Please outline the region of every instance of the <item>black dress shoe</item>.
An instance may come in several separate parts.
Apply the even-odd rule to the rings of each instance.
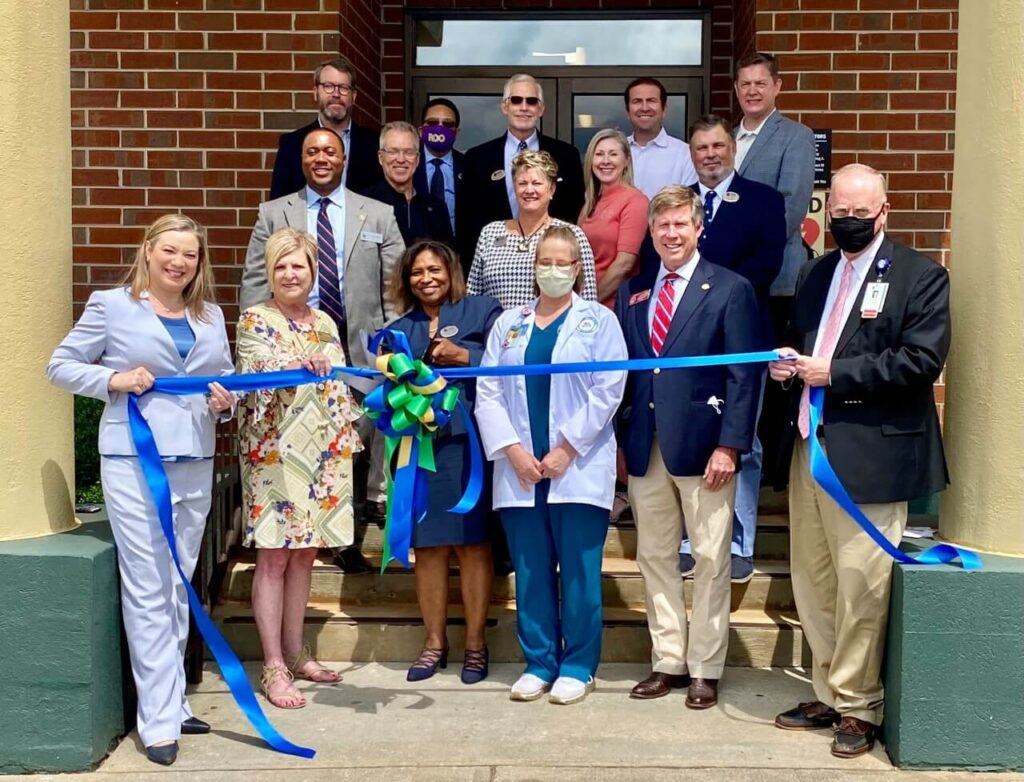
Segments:
[[[206,734],[210,732],[211,728],[210,724],[200,719],[193,716],[183,721],[181,725],[181,733],[184,735],[195,735]]]
[[[368,524],[372,523],[377,525],[380,529],[384,528],[386,521],[386,504],[382,502],[365,501],[363,509],[363,519],[364,523]]]
[[[343,572],[347,574],[360,574],[373,572],[376,568],[369,562],[357,548],[351,547],[335,550],[333,559],[336,566]]]
[[[776,716],[774,723],[776,727],[786,730],[803,731],[825,729],[831,729],[840,719],[838,712],[820,701],[804,702],[792,709]]]
[[[630,693],[630,697],[636,699],[652,699],[665,696],[674,688],[678,689],[689,686],[690,678],[688,674],[675,675],[658,672],[653,672],[650,676],[633,687]]]
[[[167,745],[146,747],[146,755],[148,760],[155,763],[166,766],[170,766],[175,762],[178,752],[178,743],[175,741]]]

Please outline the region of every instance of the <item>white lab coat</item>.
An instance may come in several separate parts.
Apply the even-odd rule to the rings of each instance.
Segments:
[[[551,375],[550,447],[567,440],[578,453],[563,476],[552,479],[548,499],[549,503],[583,503],[611,509],[614,497],[616,450],[613,419],[624,393],[626,378],[625,371]],[[518,442],[530,453],[533,448],[524,375],[504,377],[486,377],[478,379],[475,413],[487,458],[494,462],[493,485],[493,508],[534,506],[535,488],[523,489],[503,449]],[[611,310],[596,302],[587,301],[573,294],[571,307],[558,333],[551,363],[566,363],[623,360],[628,356],[620,325]],[[504,312],[491,329],[481,366],[522,365],[534,323],[536,302]]]

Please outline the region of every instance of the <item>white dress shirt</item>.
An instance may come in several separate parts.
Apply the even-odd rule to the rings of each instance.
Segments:
[[[749,131],[746,127],[746,120],[741,120],[739,128],[736,137],[737,150],[735,158],[735,168],[740,168],[746,156],[757,137],[767,121],[778,109],[774,109],[753,129]]]
[[[670,185],[692,185],[697,179],[688,144],[680,139],[669,135],[663,127],[657,136],[645,145],[639,145],[632,134],[628,138],[633,164],[634,185],[651,200],[663,188]]]
[[[520,140],[510,132],[507,132],[504,153],[504,164],[506,187],[509,202],[513,218],[518,218],[519,208],[515,195],[514,183],[511,169],[512,161],[519,153]],[[534,131],[532,135],[526,139],[526,149],[534,151],[540,151],[538,132]]]
[[[700,259],[699,251],[695,249],[693,254],[689,260],[674,272],[681,277],[673,283],[674,293],[671,316],[673,318],[691,277]],[[653,331],[653,326],[658,299],[666,276],[671,272],[662,263],[651,291],[647,316],[649,333]]]
[[[875,257],[884,238],[884,231],[880,231],[857,260],[853,262],[853,275],[843,310],[841,323],[845,324],[859,298],[859,292],[874,263]],[[845,265],[849,260],[845,253],[841,251],[840,260],[835,269],[828,291],[820,320],[815,341],[813,355],[817,355],[823,338],[832,308],[838,296],[842,275]]]
[[[705,222],[712,222],[720,207],[724,202],[724,195],[728,190],[735,176],[735,169],[713,189],[716,194],[712,204],[712,214],[710,218],[705,213]],[[703,203],[708,193],[712,188],[708,188],[698,180],[699,193]]]
[[[345,226],[345,186],[341,185],[327,197],[332,202],[326,207],[333,234],[336,253],[337,272],[340,297],[344,300],[344,282],[343,278],[344,266]],[[307,212],[307,230],[316,241],[318,235],[317,225],[321,196],[314,191],[307,185],[306,190]],[[310,307],[319,308],[319,273],[310,292],[308,303]]]

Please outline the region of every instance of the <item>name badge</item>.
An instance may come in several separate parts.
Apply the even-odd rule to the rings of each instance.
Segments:
[[[598,325],[597,320],[592,317],[586,317],[581,320],[577,326],[578,331],[583,334],[591,334],[596,332]]]
[[[449,325],[440,329],[438,333],[440,337],[447,339],[456,336],[459,332],[459,328],[454,325]]]
[[[383,234],[367,230],[363,230],[360,235],[360,237],[363,241],[367,241],[372,243],[381,244],[383,241]]]
[[[505,177],[505,173],[504,169],[494,170],[490,176],[492,181],[499,181]]]
[[[889,283],[883,282],[871,282],[866,285],[864,297],[861,306],[861,314],[862,318],[869,319],[876,318],[883,308],[889,285]]]
[[[630,297],[628,304],[630,306],[647,301],[650,297],[651,293],[650,289],[634,294]]]

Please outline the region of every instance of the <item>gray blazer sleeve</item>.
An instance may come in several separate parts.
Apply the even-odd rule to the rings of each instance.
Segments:
[[[387,293],[392,277],[399,265],[400,260],[405,251],[406,247],[398,226],[393,210],[389,208],[384,222],[383,241],[380,248],[382,279],[384,287],[384,301],[385,305],[384,322],[389,322],[402,314],[398,312]]]
[[[115,370],[95,363],[104,353],[107,343],[107,322],[105,301],[101,292],[91,294],[82,316],[54,352],[46,369],[48,380],[59,388],[75,394],[91,397],[106,402],[110,402],[109,381]]]
[[[265,204],[260,204],[258,213],[258,217],[249,241],[242,277],[239,298],[239,306],[241,311],[270,298],[270,290],[265,269],[265,248],[271,232],[270,223],[265,210]]]
[[[782,194],[785,201],[786,223],[786,236],[788,237],[799,231],[808,209],[813,190],[815,149],[813,133],[803,125],[793,123],[794,131],[784,149],[780,165],[780,171],[777,188]]]

